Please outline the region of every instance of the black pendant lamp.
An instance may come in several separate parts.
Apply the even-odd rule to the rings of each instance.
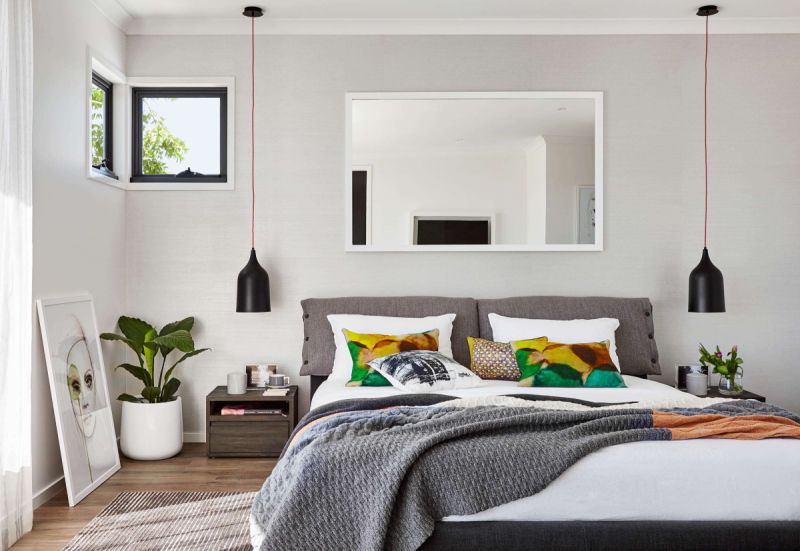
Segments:
[[[707,111],[708,57],[709,17],[719,12],[717,6],[709,5],[698,9],[697,15],[705,18],[705,50],[704,73],[704,155],[705,177],[705,207],[704,230],[704,246],[700,263],[692,271],[689,278],[689,295],[688,308],[689,312],[708,313],[725,312],[724,282],[722,273],[711,261],[707,247],[708,209],[708,152]]]
[[[262,8],[250,6],[244,9],[243,15],[251,19],[251,250],[248,262],[238,275],[236,312],[267,312],[271,311],[270,302],[269,278],[266,271],[259,263],[256,255],[254,237],[255,186],[254,181],[254,120],[255,98],[254,78],[255,74],[254,58],[255,54],[254,41],[254,28],[255,18],[263,16]]]

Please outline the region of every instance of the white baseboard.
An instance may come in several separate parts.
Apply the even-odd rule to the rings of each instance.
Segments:
[[[183,437],[184,442],[189,443],[206,443],[206,437],[205,432],[184,432]]]
[[[41,490],[35,493],[32,498],[33,508],[36,509],[48,501],[65,488],[63,475],[58,478]]]

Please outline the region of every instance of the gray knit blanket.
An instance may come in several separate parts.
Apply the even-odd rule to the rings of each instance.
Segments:
[[[453,515],[468,515],[538,493],[582,457],[604,447],[638,441],[672,440],[673,429],[656,426],[653,409],[592,409],[577,411],[495,406],[448,407],[451,397],[429,394],[337,402],[313,411],[303,419],[282,457],[256,497],[251,515],[251,538],[256,551],[320,550],[373,551],[414,551],[432,534],[436,520]],[[677,410],[659,419],[697,416],[698,422],[707,423],[705,413],[748,420],[750,415],[773,416],[791,424],[800,418],[781,409],[750,401],[736,401],[693,410]],[[528,400],[553,400],[553,397],[518,396]],[[792,436],[781,427],[772,436]]]

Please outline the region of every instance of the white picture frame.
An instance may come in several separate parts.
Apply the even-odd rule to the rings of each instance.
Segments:
[[[37,299],[37,308],[56,424],[69,505],[74,506],[121,468],[104,364],[92,296],[85,294],[76,296]]]

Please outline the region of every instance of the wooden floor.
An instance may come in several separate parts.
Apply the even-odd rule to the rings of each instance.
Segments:
[[[40,551],[60,550],[121,491],[253,491],[259,489],[276,463],[276,459],[222,458],[210,459],[205,457],[205,444],[185,444],[182,453],[171,459],[151,462],[135,461],[122,458],[122,469],[75,507],[69,508],[65,492],[61,493],[34,511],[33,530],[11,547],[13,551],[33,550]]]

